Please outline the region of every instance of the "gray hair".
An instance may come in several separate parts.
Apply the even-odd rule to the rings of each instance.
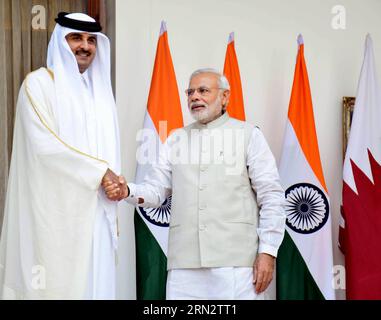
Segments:
[[[194,77],[197,75],[206,73],[210,73],[214,74],[218,76],[218,82],[219,88],[226,90],[230,90],[230,87],[229,82],[225,76],[215,69],[211,68],[204,68],[194,71],[191,75],[189,81],[189,83],[192,79]]]

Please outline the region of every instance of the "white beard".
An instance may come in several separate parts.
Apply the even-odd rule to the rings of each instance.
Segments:
[[[199,121],[197,122],[202,122],[208,119],[209,117],[209,110],[207,106],[204,110],[199,111],[195,112],[191,112],[191,114],[194,120]]]
[[[210,120],[212,116],[210,113],[210,108],[221,104],[221,98],[219,97],[217,97],[213,104],[207,105],[203,110],[197,111],[196,112],[191,110],[191,114],[194,119],[199,122],[203,123],[207,123],[211,121],[212,120]]]

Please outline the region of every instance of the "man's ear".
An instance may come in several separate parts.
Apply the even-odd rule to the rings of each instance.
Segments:
[[[229,102],[230,96],[230,90],[224,90],[223,94],[222,95],[222,104],[226,110],[226,108]]]

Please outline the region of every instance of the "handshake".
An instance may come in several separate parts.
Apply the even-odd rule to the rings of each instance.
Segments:
[[[119,201],[127,197],[128,197],[129,193],[126,180],[123,176],[117,176],[114,172],[109,169],[107,169],[106,173],[103,178],[101,184],[105,192],[108,199],[114,201]]]

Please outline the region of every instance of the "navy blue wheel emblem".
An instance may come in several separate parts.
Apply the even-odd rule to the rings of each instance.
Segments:
[[[137,210],[141,213],[143,217],[151,223],[157,226],[164,227],[168,227],[169,225],[170,218],[171,204],[172,196],[169,196],[163,203],[160,207],[156,208],[147,208],[137,207]]]
[[[297,233],[306,234],[310,234],[315,232],[322,228],[328,220],[329,212],[329,204],[327,198],[323,192],[314,185],[306,183],[300,183],[292,186],[287,189],[285,194],[286,198],[286,222],[287,226]]]

